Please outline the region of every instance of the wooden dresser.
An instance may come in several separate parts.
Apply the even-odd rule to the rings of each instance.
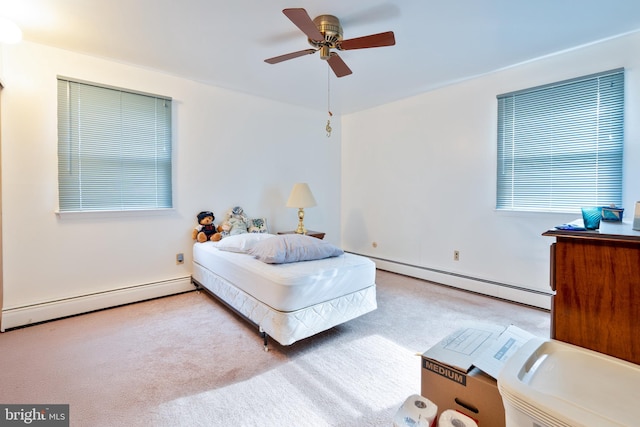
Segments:
[[[551,246],[551,287],[556,293],[552,299],[551,316],[551,338],[577,345],[640,364],[640,231],[633,231],[630,224],[615,222],[601,222],[600,230],[588,231],[549,230],[542,235],[555,237],[556,241]]]

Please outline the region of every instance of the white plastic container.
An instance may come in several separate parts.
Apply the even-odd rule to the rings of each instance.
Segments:
[[[559,341],[534,338],[519,349],[507,362],[498,378],[498,388],[503,399],[507,427],[579,427],[640,426],[640,404],[637,399],[640,386],[640,366],[629,362]]]

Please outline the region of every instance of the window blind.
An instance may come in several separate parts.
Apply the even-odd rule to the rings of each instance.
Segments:
[[[172,154],[171,131],[172,101],[168,98],[58,77],[58,159],[59,211],[146,210],[172,208]]]
[[[497,199],[496,208],[515,210],[573,212],[584,206],[622,205],[622,178],[624,111],[624,69],[618,69],[544,86],[498,96]]]

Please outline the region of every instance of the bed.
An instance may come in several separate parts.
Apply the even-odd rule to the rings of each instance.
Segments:
[[[266,233],[247,233],[242,235],[226,237],[219,242],[194,243],[192,283],[199,289],[204,289],[257,327],[264,340],[264,350],[268,350],[268,336],[282,345],[286,346],[353,319],[376,309],[375,264],[369,258],[348,253],[322,240],[307,236],[293,235],[274,235]]]

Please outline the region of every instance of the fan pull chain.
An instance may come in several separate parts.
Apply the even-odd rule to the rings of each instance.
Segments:
[[[332,117],[332,113],[330,107],[330,68],[331,67],[327,66],[327,85],[328,89],[327,94],[327,105],[329,118],[327,121],[326,127],[325,128],[326,132],[326,136],[329,138],[331,135],[332,129],[330,123],[330,118]]]

